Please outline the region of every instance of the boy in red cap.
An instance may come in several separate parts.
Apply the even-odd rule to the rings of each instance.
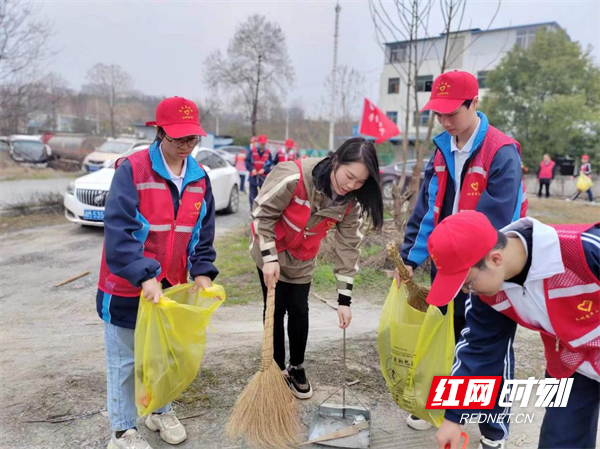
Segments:
[[[519,143],[490,125],[485,115],[477,110],[479,100],[477,79],[471,73],[460,71],[451,71],[438,76],[433,83],[430,99],[422,110],[432,110],[445,131],[434,138],[436,150],[425,171],[425,178],[414,210],[407,224],[401,256],[411,275],[413,269],[421,265],[428,257],[427,242],[435,226],[445,218],[462,210],[477,210],[485,214],[497,230],[525,215],[527,204],[524,194]],[[482,449],[500,449],[508,435],[507,425],[482,423],[480,429],[485,438],[481,445]],[[455,337],[457,344],[464,326],[465,296],[459,293],[455,299],[454,325]],[[418,430],[429,428],[430,424],[411,415],[406,421],[409,426]],[[435,278],[436,264],[432,263],[432,278]],[[510,377],[513,369],[507,365],[506,374]],[[457,351],[462,350],[459,343]]]
[[[147,124],[157,126],[157,137],[150,147],[127,155],[118,160],[105,207],[104,230],[105,236],[96,301],[98,314],[104,321],[107,374],[107,408],[112,434],[108,449],[151,449],[136,427],[137,421],[134,374],[134,337],[140,294],[149,301],[158,302],[163,289],[193,279],[194,285],[191,291],[210,287],[218,272],[214,264],[216,254],[213,246],[215,223],[215,207],[209,178],[191,155],[201,135],[206,135],[199,122],[197,106],[191,101],[178,96],[163,100],[156,109],[156,121]],[[145,418],[145,426],[151,430],[160,432],[160,437],[169,444],[179,444],[187,438],[185,429],[168,404]]]
[[[272,167],[272,159],[270,151],[265,148],[268,140],[266,135],[258,135],[256,141],[258,145],[253,145],[247,155],[246,162],[246,168],[249,173],[249,178],[250,195],[249,193],[250,210],[252,210],[253,203],[258,194],[259,189],[261,188],[267,175],[270,171]]]
[[[280,162],[295,161],[295,155],[293,149],[295,144],[292,138],[286,140],[283,148],[277,151],[273,158],[272,163],[273,166],[277,165]]]
[[[505,345],[513,338],[517,323],[540,332],[545,349],[547,377],[560,378],[573,377],[573,386],[566,407],[548,407],[542,423],[539,448],[595,448],[600,401],[600,240],[600,223],[583,225],[546,225],[532,218],[523,218],[498,232],[483,214],[473,211],[465,211],[447,218],[432,233],[428,242],[429,253],[436,264],[438,271],[427,300],[432,305],[443,306],[450,302],[459,290],[468,294],[465,331],[461,343],[466,346],[464,351],[458,351],[452,373],[457,376],[503,376],[502,361],[506,355]],[[460,425],[463,414],[478,411],[447,409],[445,419],[436,435],[439,449],[449,444],[451,449],[457,449],[461,434]]]

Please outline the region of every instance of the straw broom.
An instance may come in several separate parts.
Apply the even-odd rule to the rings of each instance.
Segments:
[[[273,331],[275,300],[275,289],[271,288],[268,293],[264,328],[262,352],[260,369],[255,375],[239,397],[234,407],[227,426],[227,435],[231,438],[238,438],[245,435],[247,444],[253,447],[263,449],[271,448],[284,449],[295,447],[299,442],[298,437],[302,427],[297,411],[294,397],[281,370],[273,358]]]
[[[408,271],[404,263],[400,257],[397,246],[393,241],[387,245],[388,254],[395,263],[402,281],[406,285],[408,292],[408,304],[415,309],[424,312],[426,312],[429,305],[426,301],[427,296],[429,292],[429,288],[423,287],[415,283],[413,279],[409,277]]]

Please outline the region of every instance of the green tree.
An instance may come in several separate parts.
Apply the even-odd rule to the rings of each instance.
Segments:
[[[572,42],[563,30],[554,31],[542,28],[537,33],[531,45],[526,49],[516,46],[506,55],[496,69],[489,73],[486,82],[489,92],[483,100],[481,108],[488,116],[493,125],[513,135],[521,144],[524,163],[532,168],[538,165],[544,153],[577,157],[588,152],[594,160],[600,162],[600,70],[593,63],[589,50],[584,52],[578,42]]]

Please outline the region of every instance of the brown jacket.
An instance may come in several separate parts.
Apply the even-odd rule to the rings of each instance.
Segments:
[[[316,260],[301,261],[295,258],[286,250],[278,254],[275,244],[275,225],[293,198],[293,194],[300,177],[299,169],[294,162],[285,162],[276,165],[267,178],[253,205],[252,217],[256,234],[256,242],[254,238],[249,249],[257,266],[262,269],[264,263],[278,260],[281,268],[280,280],[296,284],[309,283],[316,268]],[[351,299],[354,274],[358,272],[358,263],[360,255],[359,247],[363,236],[360,230],[362,222],[359,203],[354,204],[349,214],[345,216],[349,203],[332,204],[331,200],[316,189],[312,174],[313,169],[323,158],[302,159],[303,177],[312,212],[307,227],[313,227],[326,217],[334,218],[339,221],[335,227],[335,250],[336,260],[334,270],[341,303],[343,295]]]

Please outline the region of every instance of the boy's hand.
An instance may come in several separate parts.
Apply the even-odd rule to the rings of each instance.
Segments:
[[[275,288],[277,282],[278,282],[280,274],[280,267],[279,262],[275,261],[273,262],[269,262],[264,264],[262,271],[263,271],[264,282],[268,289]]]
[[[193,287],[189,289],[189,293],[194,293],[200,289],[206,289],[212,286],[212,280],[207,276],[196,276],[194,279],[194,285]]]
[[[156,305],[159,301],[160,297],[162,293],[162,289],[160,284],[155,277],[146,281],[142,282],[143,297],[148,301],[152,301]]]
[[[459,449],[459,445],[461,437],[461,426],[458,424],[448,420],[444,419],[443,423],[438,430],[436,434],[437,446],[438,449],[444,449],[448,447],[450,449]]]

